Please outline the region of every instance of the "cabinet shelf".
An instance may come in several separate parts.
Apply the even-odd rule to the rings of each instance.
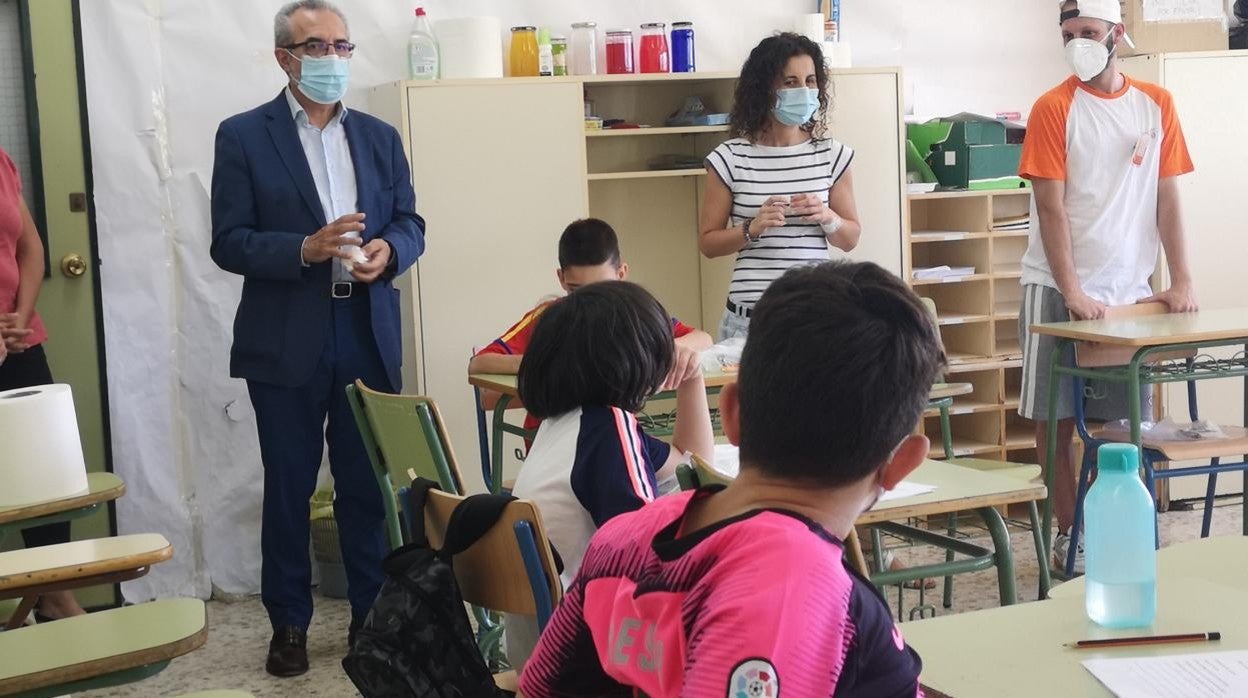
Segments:
[[[937,318],[938,324],[942,326],[968,324],[982,322],[986,322],[992,319],[989,315],[970,314],[948,313],[940,313]]]
[[[681,169],[677,170],[648,170],[604,173],[593,173],[586,175],[589,181],[641,179],[702,176],[706,174],[705,169]]]
[[[724,133],[730,130],[730,125],[715,125],[711,126],[665,127],[646,127],[636,128],[587,130],[585,135],[589,138],[612,137],[633,137],[700,134],[707,133]]]
[[[994,401],[979,400],[971,396],[964,397],[960,396],[953,399],[953,403],[950,409],[950,415],[999,411],[1002,405]]]
[[[953,453],[955,457],[963,457],[986,453],[999,452],[1001,447],[997,444],[984,442],[964,437],[954,434],[952,438]],[[928,458],[944,458],[943,445],[940,441],[940,434],[938,432],[928,436],[934,442],[928,453]]]
[[[1017,278],[1022,276],[1022,268],[1021,264],[996,264],[993,268],[993,276],[1000,278]]]

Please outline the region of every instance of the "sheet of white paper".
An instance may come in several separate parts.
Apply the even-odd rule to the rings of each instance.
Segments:
[[[739,471],[739,448],[730,444],[718,444],[715,446],[713,467],[718,471],[730,477],[736,477]],[[910,481],[902,481],[892,490],[884,494],[879,501],[882,502],[929,493],[936,490],[936,486],[923,484]]]
[[[926,494],[934,491],[938,488],[933,485],[928,485],[907,480],[903,480],[892,490],[885,492],[881,497],[879,502],[883,502]]]
[[[1248,696],[1248,651],[1227,651],[1152,657],[1090,659],[1082,662],[1083,666],[1119,698],[1224,698]]]
[[[1226,18],[1222,0],[1144,0],[1142,11],[1144,22],[1174,22],[1212,20],[1220,20]]]

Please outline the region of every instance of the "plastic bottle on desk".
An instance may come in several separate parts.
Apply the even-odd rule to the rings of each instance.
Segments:
[[[1155,504],[1139,475],[1139,451],[1133,444],[1105,444],[1098,450],[1098,476],[1085,498],[1086,537],[1085,548],[1086,581],[1085,602],[1087,615],[1098,624],[1112,628],[1130,628],[1150,626],[1156,614]]]
[[[414,80],[432,80],[438,78],[440,69],[438,44],[430,27],[427,16],[423,7],[418,7],[415,11],[416,18],[409,37],[408,53],[409,69],[409,77]]]

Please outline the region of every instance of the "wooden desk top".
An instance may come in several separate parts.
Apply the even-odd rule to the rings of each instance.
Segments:
[[[1157,554],[1158,577],[1178,584],[1177,580],[1196,578],[1236,589],[1242,594],[1248,594],[1248,536],[1232,535],[1187,541],[1160,549]],[[1085,586],[1083,576],[1053,587],[1050,591],[1050,598],[1083,598]]]
[[[0,526],[21,521],[65,512],[115,500],[124,494],[125,486],[122,480],[114,474],[101,472],[87,473],[88,487],[86,492],[65,498],[17,506],[0,507]]]
[[[17,596],[24,589],[69,580],[143,568],[168,560],[173,556],[172,545],[160,534],[139,534],[72,542],[0,553],[0,596]]]
[[[468,381],[470,385],[514,397],[518,397],[517,382],[517,376],[510,374],[470,374]],[[737,373],[716,372],[712,373],[704,372],[704,381],[707,388],[718,388],[737,381]]]
[[[1150,629],[1113,630],[1102,628],[1086,618],[1082,595],[903,623],[899,626],[906,640],[923,658],[923,686],[956,698],[1018,698],[1064,696],[1095,697],[1112,695],[1079,663],[1085,659],[1108,657],[1137,657],[1248,649],[1248,633],[1241,619],[1248,617],[1248,593],[1195,578],[1180,580],[1163,578],[1158,583],[1158,616]],[[1170,634],[1221,631],[1223,640],[1213,643],[1123,647],[1092,650],[1067,649],[1063,644],[1074,641],[1146,634]]]
[[[970,383],[937,383],[932,386],[929,395],[929,400],[936,400],[968,394],[972,392],[975,387]]]
[[[986,507],[1045,499],[1047,491],[1044,485],[939,461],[927,460],[906,479],[915,483],[936,486],[936,490],[926,494],[881,502],[858,518],[859,525],[968,510]]]
[[[1133,347],[1143,347],[1177,343],[1206,342],[1244,338],[1248,341],[1248,307],[1200,311],[1194,313],[1149,315],[1098,320],[1037,324],[1030,325],[1032,332],[1070,339]]]
[[[0,633],[0,694],[4,695],[59,685],[164,661],[183,655],[203,645],[207,637],[207,620],[204,603],[198,599],[180,598],[162,600],[103,611]]]

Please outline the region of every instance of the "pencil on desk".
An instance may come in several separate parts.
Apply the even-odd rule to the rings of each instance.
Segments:
[[[1106,648],[1110,647],[1144,645],[1183,643],[1188,642],[1220,641],[1221,637],[1221,632],[1214,632],[1170,635],[1140,636],[1078,641],[1073,643],[1066,643],[1066,647],[1077,649]]]

